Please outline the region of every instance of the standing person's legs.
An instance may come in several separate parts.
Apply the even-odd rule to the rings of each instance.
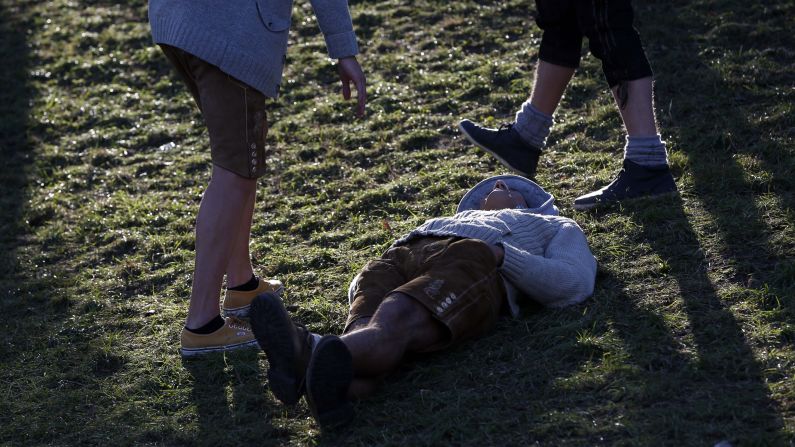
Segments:
[[[579,30],[574,3],[579,0],[572,1],[560,0],[536,0],[538,14],[535,20],[543,32],[539,53],[539,61],[536,68],[533,87],[529,98],[524,102],[516,113],[514,122],[495,129],[484,128],[469,120],[462,120],[459,124],[462,133],[474,144],[495,156],[503,165],[520,174],[532,178],[535,174],[541,152],[545,146],[553,121],[553,115],[580,61],[583,34]]]
[[[609,2],[601,1],[582,2],[577,11],[578,20],[583,32],[588,38],[590,51],[602,61],[602,68],[619,110],[629,136],[652,136],[657,134],[653,103],[653,86],[652,71],[637,31],[634,27],[634,12],[630,0],[613,0]]]
[[[219,294],[224,276],[231,261],[234,247],[240,249],[240,241],[244,236],[247,242],[251,223],[245,211],[256,191],[256,179],[245,178],[216,165],[213,169],[211,180],[203,196],[196,221],[195,268],[189,308],[185,326],[189,329],[198,329],[220,315],[219,302]]]
[[[580,63],[583,37],[577,22],[576,3],[581,0],[566,1],[552,0],[536,0],[537,12],[536,23],[543,32],[539,49],[539,61],[537,65],[533,88],[529,99],[523,103],[516,115],[516,129],[525,141],[543,150],[553,122],[552,117],[568,85]]]
[[[658,132],[654,115],[652,72],[638,34],[633,25],[634,14],[630,0],[593,1],[579,3],[577,13],[581,29],[588,38],[591,52],[602,61],[604,73],[617,104],[627,132],[623,168],[613,182],[601,189],[577,198],[573,208],[582,210],[631,198],[676,192],[676,186],[667,164],[666,146]]]
[[[257,178],[265,173],[264,143],[267,132],[264,95],[241,83],[214,66],[182,50],[164,45],[163,50],[185,82],[201,111],[209,132],[213,166],[211,180],[203,195],[196,221],[196,246],[195,268],[188,314],[181,338],[183,356],[256,345],[248,324],[233,318],[222,319],[219,307],[219,294],[225,273],[229,274],[228,279],[231,284],[241,284],[253,277],[248,248],[256,189]],[[281,282],[263,282],[267,289],[281,290]],[[237,303],[234,310],[246,308],[255,295],[253,290],[244,305]],[[223,304],[226,310],[230,296],[228,292]],[[233,296],[234,301],[241,301],[240,296]]]
[[[211,80],[206,84],[222,86],[204,94],[200,83],[199,89],[202,103],[201,108],[209,129],[214,164],[235,173],[243,179],[255,179],[265,174],[265,143],[268,130],[266,110],[266,97],[260,92],[209,65],[207,76]],[[240,215],[241,226],[238,232],[229,234],[228,243],[233,247],[225,269],[227,274],[227,290],[222,305],[224,314],[247,318],[251,301],[260,293],[281,293],[283,286],[280,281],[255,277],[253,272],[249,249],[250,236],[256,193],[255,188],[244,192],[245,201],[236,212]]]

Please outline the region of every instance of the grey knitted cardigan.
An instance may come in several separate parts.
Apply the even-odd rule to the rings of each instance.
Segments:
[[[289,29],[291,22],[292,0],[149,0],[149,18],[154,42],[173,46],[184,50],[218,67],[226,73],[246,83],[270,97],[277,97],[285,61]],[[356,55],[358,48],[346,0],[310,0],[325,40],[329,55],[333,59]]]
[[[584,233],[574,221],[568,218],[535,214],[525,209],[505,209],[494,211],[473,210],[461,212],[449,217],[431,219],[394,243],[393,246],[404,244],[416,238],[426,236],[454,236],[478,239],[490,244],[501,244],[505,252],[504,260],[499,270],[505,283],[508,301],[512,314],[516,316],[519,310],[517,304],[522,292],[537,302],[550,307],[561,307],[581,302],[593,293],[596,273],[596,261],[590,250]]]

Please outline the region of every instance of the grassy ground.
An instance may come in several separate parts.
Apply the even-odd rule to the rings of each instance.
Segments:
[[[405,367],[374,398],[357,404],[356,424],[340,433],[320,434],[305,405],[285,409],[267,391],[267,361],[252,350],[183,363],[176,350],[191,281],[194,216],[209,173],[206,133],[193,103],[148,35],[145,2],[0,0],[0,181],[0,314],[0,444],[93,444],[528,445],[710,445],[726,439],[736,445],[791,445],[795,444],[795,39],[790,31],[795,1],[742,2],[737,0],[638,1],[638,24],[656,75],[657,109],[681,196],[655,201],[639,201],[608,212],[578,213],[570,209],[573,197],[608,182],[621,161],[622,130],[595,58],[586,57],[561,107],[538,179],[585,229],[600,265],[596,293],[585,305],[554,311],[529,308],[522,318],[502,322],[492,336]],[[354,0],[351,5],[369,83],[368,117],[357,121],[343,101],[307,1],[297,2],[282,97],[271,104],[270,174],[261,181],[252,248],[259,271],[286,281],[286,299],[299,319],[316,331],[340,331],[346,312],[345,288],[357,270],[402,234],[427,218],[451,212],[467,187],[504,169],[463,140],[454,125],[464,116],[495,125],[507,120],[529,91],[539,36],[532,1]]]

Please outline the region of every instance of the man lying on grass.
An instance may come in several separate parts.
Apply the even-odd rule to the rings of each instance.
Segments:
[[[473,188],[461,199],[456,215],[429,220],[393,244],[380,259],[368,263],[353,281],[349,290],[350,310],[343,335],[321,337],[292,322],[279,297],[268,293],[261,294],[251,303],[251,327],[270,364],[268,375],[271,392],[285,404],[294,405],[304,392],[313,415],[323,429],[347,424],[354,415],[349,399],[369,394],[384,375],[393,371],[406,354],[439,351],[488,332],[504,310],[517,315],[519,298],[525,296],[546,306],[559,307],[581,302],[593,293],[596,263],[582,230],[573,220],[557,216],[552,196],[531,181],[514,175],[502,175],[485,180]]]

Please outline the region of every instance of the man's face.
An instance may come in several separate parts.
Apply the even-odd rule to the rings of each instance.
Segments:
[[[485,198],[481,200],[480,207],[481,210],[495,210],[511,208],[529,208],[521,193],[510,190],[507,184],[501,180],[497,180],[492,190]]]

